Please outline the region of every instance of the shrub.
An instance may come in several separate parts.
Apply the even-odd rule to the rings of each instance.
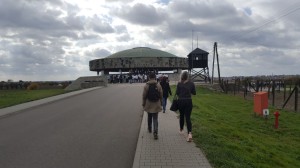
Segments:
[[[31,83],[27,88],[27,90],[37,90],[39,87],[40,86],[36,83]]]

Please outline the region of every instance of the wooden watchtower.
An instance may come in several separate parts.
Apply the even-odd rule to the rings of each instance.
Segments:
[[[201,49],[197,48],[192,51],[192,52],[188,54],[188,69],[191,76],[191,79],[195,81],[206,81],[204,82],[210,81],[208,63],[208,55],[209,53]]]

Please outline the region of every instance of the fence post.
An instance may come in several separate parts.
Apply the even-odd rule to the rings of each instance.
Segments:
[[[256,84],[255,92],[258,92],[259,90],[259,79],[258,81],[257,79]]]
[[[236,92],[236,90],[237,78],[236,80],[235,78],[234,88],[233,92],[234,90],[234,96]]]
[[[247,94],[247,81],[245,79],[244,84],[244,100]]]
[[[267,85],[268,89],[268,100],[270,97],[270,91],[271,85],[271,81],[269,81]]]
[[[275,104],[275,83],[273,79],[272,86],[272,106],[276,105]]]
[[[224,81],[224,87],[225,85],[224,89],[225,87],[225,92],[227,95],[228,91],[228,80]]]
[[[297,85],[295,87],[295,109],[296,113],[298,109],[298,89],[299,89]]]
[[[238,78],[238,94],[240,91],[240,78]]]
[[[284,90],[284,102],[286,99],[286,82],[285,80],[283,84]]]
[[[284,108],[290,99],[292,95],[296,89],[296,87],[295,87],[290,94],[287,99],[284,103],[282,107],[282,110]]]

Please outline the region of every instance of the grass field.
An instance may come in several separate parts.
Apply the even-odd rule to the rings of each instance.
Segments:
[[[193,134],[194,141],[203,151],[212,165],[217,168],[245,168],[249,167],[270,168],[300,168],[300,113],[280,111],[279,124],[279,129],[274,129],[274,109],[270,109],[270,117],[266,120],[253,114],[253,101],[245,100],[241,97],[215,92],[205,88],[197,87],[197,95],[193,97],[193,102],[194,106],[192,114]],[[175,87],[171,86],[174,94]]]
[[[44,90],[0,90],[0,108],[2,108],[10,106],[35,100],[60,94],[66,93],[67,92],[62,89],[48,89]]]

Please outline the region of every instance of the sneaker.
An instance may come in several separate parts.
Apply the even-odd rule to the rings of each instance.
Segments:
[[[187,142],[192,142],[193,140],[192,139],[192,135],[193,134],[189,133],[187,138]]]
[[[158,139],[158,135],[155,131],[154,134],[154,139],[158,140],[156,139]]]
[[[152,133],[152,129],[150,128],[148,128],[148,132],[151,133]]]

